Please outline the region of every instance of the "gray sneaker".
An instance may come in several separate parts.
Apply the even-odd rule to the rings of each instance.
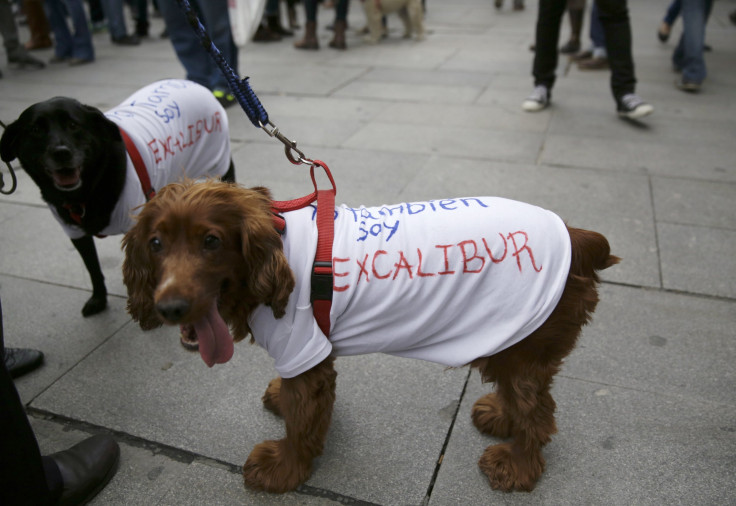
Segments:
[[[642,98],[635,94],[631,93],[622,96],[618,101],[617,109],[619,116],[631,119],[638,119],[646,116],[652,113],[654,109],[651,105],[645,102]]]
[[[536,112],[548,107],[550,100],[550,93],[547,87],[543,85],[537,85],[534,89],[532,93],[526,98],[522,104],[522,110],[529,112]]]

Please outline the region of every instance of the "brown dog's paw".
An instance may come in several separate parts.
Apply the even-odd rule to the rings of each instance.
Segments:
[[[525,453],[511,443],[506,443],[487,447],[478,464],[489,480],[491,486],[494,490],[511,491],[532,491],[538,479],[544,471],[545,462],[539,450]]]
[[[308,479],[311,473],[311,462],[303,463],[295,456],[284,452],[285,440],[278,441],[266,441],[255,446],[242,469],[245,486],[254,490],[275,493],[283,493],[294,490]]]
[[[477,429],[482,433],[488,434],[500,438],[506,438],[510,436],[511,432],[511,422],[505,418],[502,406],[496,394],[490,393],[476,400],[471,412],[472,420]]]
[[[264,407],[276,415],[281,417],[282,415],[280,404],[281,377],[274,378],[276,379],[271,380],[262,398],[262,400]]]

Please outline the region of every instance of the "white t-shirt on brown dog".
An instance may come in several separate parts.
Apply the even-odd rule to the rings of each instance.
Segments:
[[[417,358],[458,368],[480,357],[489,356],[517,343],[537,329],[549,317],[562,295],[571,262],[571,244],[565,224],[555,213],[528,204],[495,197],[450,199],[367,208],[336,207],[333,252],[333,298],[330,316],[331,334],[328,340],[318,327],[310,302],[310,279],[317,241],[316,210],[312,206],[285,214],[284,252],[297,279],[284,316],[277,320],[268,306],[257,306],[249,321],[254,339],[270,354],[281,377],[290,378],[310,369],[330,355],[353,355],[380,352],[404,357]]]

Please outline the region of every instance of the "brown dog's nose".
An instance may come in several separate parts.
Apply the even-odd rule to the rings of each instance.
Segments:
[[[160,315],[170,322],[177,323],[181,321],[188,312],[190,308],[190,304],[187,300],[178,298],[180,299],[171,299],[162,301],[156,304],[156,309]]]

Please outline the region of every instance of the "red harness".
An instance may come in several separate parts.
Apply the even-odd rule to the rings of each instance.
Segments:
[[[149,175],[141,156],[137,148],[126,132],[122,128],[118,127],[129,155],[133,164],[141,184],[142,190],[148,202],[156,194],[151,184]],[[86,203],[66,203],[62,206],[68,211],[70,216],[77,224],[82,225],[82,219],[86,213]],[[102,238],[107,236],[97,234],[97,237]]]
[[[334,214],[336,187],[332,174],[324,162],[315,160],[310,168],[310,174],[315,190],[312,194],[289,201],[273,201],[272,206],[276,228],[283,233],[285,226],[285,219],[277,213],[297,210],[305,207],[316,200],[317,204],[317,213],[316,220],[318,232],[318,238],[316,252],[311,275],[311,299],[315,319],[325,336],[329,337],[330,329],[330,312],[332,300],[333,286],[332,246],[334,235]],[[320,166],[325,172],[333,188],[326,190],[318,190],[314,172],[315,166]]]

